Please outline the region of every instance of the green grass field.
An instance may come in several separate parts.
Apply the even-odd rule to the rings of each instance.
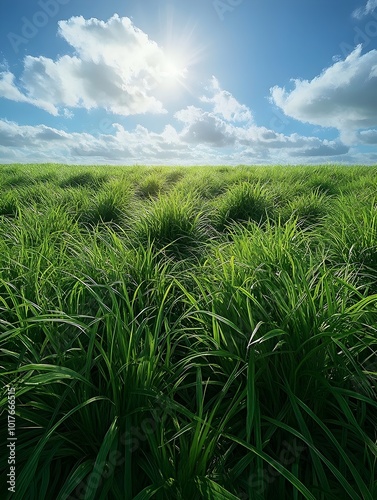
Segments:
[[[1,165],[0,170],[0,288],[1,443],[0,465],[3,494],[9,470],[7,445],[7,383],[16,390],[16,491],[12,499],[158,499],[272,499],[374,500],[377,493],[377,167],[79,167],[59,165]]]

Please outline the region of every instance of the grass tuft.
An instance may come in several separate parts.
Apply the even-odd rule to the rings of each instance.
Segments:
[[[266,187],[259,183],[253,184],[244,181],[243,183],[234,185],[220,198],[215,202],[217,213],[216,227],[220,230],[224,230],[226,226],[235,222],[243,222],[252,221],[259,224],[266,220],[268,212],[272,210],[272,199]]]
[[[144,245],[150,245],[159,251],[163,250],[165,254],[179,259],[192,256],[200,252],[208,236],[208,228],[206,218],[201,210],[197,208],[198,200],[194,193],[185,197],[176,193],[169,194],[171,195],[160,196],[157,200],[150,202],[144,213],[135,225],[135,234],[139,241]]]

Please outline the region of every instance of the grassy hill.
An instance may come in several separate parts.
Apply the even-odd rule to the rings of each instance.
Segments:
[[[2,388],[9,384],[16,391],[16,499],[270,499],[279,491],[279,499],[371,499],[377,498],[377,189],[377,167],[79,167],[60,165],[0,165],[0,359]],[[9,471],[7,448],[7,392],[4,388],[1,401],[1,478],[5,485]]]

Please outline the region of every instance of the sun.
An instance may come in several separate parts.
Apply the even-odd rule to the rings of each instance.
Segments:
[[[163,83],[182,83],[186,77],[188,72],[187,66],[186,66],[182,57],[168,55],[165,62],[164,66],[162,70],[162,76],[164,80],[167,80]]]
[[[197,33],[197,21],[183,19],[179,10],[172,5],[170,5],[161,10],[160,23],[160,31],[162,35],[158,42],[165,56],[162,71],[163,86],[170,88],[174,86],[177,91],[179,87],[184,88],[189,91],[191,86],[190,81],[196,78],[197,65],[204,59],[207,48]]]

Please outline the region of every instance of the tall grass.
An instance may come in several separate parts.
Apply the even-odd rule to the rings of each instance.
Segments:
[[[145,208],[140,217],[135,223],[135,235],[142,245],[150,245],[159,250],[163,250],[169,256],[178,258],[189,257],[199,252],[210,233],[209,220],[205,215],[200,206],[200,201],[195,193],[191,193],[184,196],[175,192],[164,197],[160,197],[156,200],[150,202]]]
[[[244,182],[230,187],[228,191],[221,197],[215,201],[215,205],[217,213],[217,221],[216,226],[219,230],[223,230],[227,225],[236,222],[254,221],[258,224],[266,220],[268,211],[272,211],[273,201],[267,189],[259,183]]]
[[[0,357],[2,388],[9,384],[16,389],[16,498],[23,499],[247,499],[298,498],[326,500],[344,498],[373,500],[377,495],[377,420],[377,298],[375,286],[375,205],[373,189],[375,169],[327,167],[315,168],[199,168],[111,169],[104,174],[95,167],[62,170],[52,166],[4,167],[0,198],[3,208],[0,218]],[[6,446],[6,390],[1,394],[1,442]],[[1,481],[6,485],[7,453],[0,454]],[[196,175],[208,180],[201,190],[192,182]],[[25,175],[34,180],[30,183],[13,181]],[[365,188],[352,197],[352,185]]]

